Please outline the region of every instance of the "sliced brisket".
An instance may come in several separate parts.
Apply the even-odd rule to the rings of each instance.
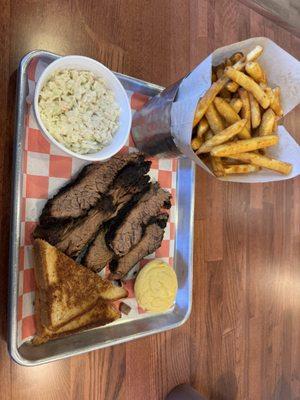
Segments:
[[[127,187],[122,191],[118,191],[119,195],[111,211],[99,210],[95,208],[89,211],[88,215],[81,220],[81,222],[74,226],[60,241],[56,243],[56,247],[71,257],[75,258],[78,257],[85,247],[92,241],[99,230],[105,222],[115,217],[122,208],[127,206],[128,202],[132,200],[134,196],[144,190],[148,183],[148,177],[146,176],[141,178],[138,184]]]
[[[63,224],[51,225],[47,228],[43,226],[38,226],[34,233],[34,238],[41,238],[47,241],[68,255],[74,258],[78,257],[81,252],[94,238],[100,227],[108,220],[115,217],[119,211],[139,193],[144,191],[149,185],[149,176],[145,175],[149,170],[151,163],[147,161],[143,161],[138,167],[135,165],[127,165],[120,173],[117,177],[108,193],[105,197],[105,201],[102,200],[83,217],[78,219],[74,219],[69,222]]]
[[[128,253],[141,239],[145,227],[151,220],[159,215],[162,208],[171,208],[170,200],[171,196],[170,193],[160,188],[158,183],[151,184],[150,190],[144,194],[135,207],[133,207],[119,224],[114,224],[109,230],[106,237],[107,242],[117,256],[122,256]]]
[[[152,253],[161,246],[161,243],[163,239],[164,231],[168,218],[168,214],[160,214],[152,224],[146,226],[144,234],[142,238],[137,245],[132,248],[126,255],[118,259],[114,258],[110,263],[110,268],[111,272],[110,279],[122,279],[129,271],[132,268],[143,258],[148,255]]]
[[[88,249],[82,262],[82,264],[96,272],[101,271],[112,259],[114,255],[112,251],[107,245],[105,240],[106,230],[102,228],[97,235],[95,239]]]
[[[103,163],[96,163],[90,164],[83,168],[75,180],[72,181],[65,186],[51,199],[47,202],[40,217],[40,223],[44,225],[53,222],[57,223],[59,221],[72,218],[77,218],[85,215],[91,207],[93,207],[109,189],[115,179],[122,169],[128,165],[141,165],[144,161],[144,156],[138,152],[126,155],[116,155],[109,160]]]

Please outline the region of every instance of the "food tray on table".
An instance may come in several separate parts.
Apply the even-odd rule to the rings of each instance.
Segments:
[[[33,346],[30,341],[35,332],[34,311],[34,283],[31,234],[37,223],[39,214],[47,199],[51,196],[73,175],[81,168],[84,163],[63,153],[44,139],[36,124],[32,105],[35,83],[39,75],[48,64],[57,59],[58,55],[44,51],[32,51],[21,60],[18,72],[17,104],[14,151],[13,195],[9,274],[9,327],[8,344],[10,354],[15,361],[23,365],[32,366],[121,343],[177,327],[186,322],[191,310],[192,282],[193,230],[194,195],[194,165],[188,158],[170,159],[153,159],[150,175],[160,182],[161,186],[172,193],[173,201],[169,221],[161,248],[145,260],[158,257],[170,263],[176,271],[178,279],[178,290],[174,307],[163,313],[145,313],[139,309],[133,294],[133,276],[126,281],[125,286],[129,293],[128,298],[124,300],[131,308],[130,313],[109,325],[86,330],[39,346]],[[161,92],[162,87],[117,73],[116,74],[129,96],[132,112],[140,108],[149,98]],[[127,152],[134,151],[134,144],[131,138],[123,150]]]

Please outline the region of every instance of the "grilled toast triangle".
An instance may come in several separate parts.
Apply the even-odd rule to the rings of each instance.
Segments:
[[[48,327],[42,325],[38,316],[40,315],[40,304],[39,297],[37,294],[35,303],[37,318],[36,317],[37,327],[37,335],[33,339],[32,343],[35,345],[39,345],[44,343],[50,340],[55,339],[90,328],[97,326],[102,326],[112,322],[118,319],[121,315],[119,311],[105,301],[100,298],[95,305],[89,310],[59,328],[55,330],[52,330]]]
[[[61,330],[63,328],[72,330],[76,329],[76,324],[82,325],[84,320],[88,323],[95,320],[97,306],[99,321],[101,314],[100,309],[104,310],[101,315],[109,314],[106,301],[113,301],[127,296],[127,290],[113,285],[108,281],[102,280],[97,274],[78,264],[73,260],[45,241],[38,239],[34,241],[35,267],[35,274],[37,297],[37,309],[38,327],[43,327],[53,332]],[[86,312],[90,312],[90,316],[82,317]],[[114,320],[117,316],[112,314]],[[70,324],[68,329],[67,324]]]

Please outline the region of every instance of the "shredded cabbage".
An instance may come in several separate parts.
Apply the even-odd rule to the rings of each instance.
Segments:
[[[54,73],[41,90],[39,97],[39,110],[41,118],[48,132],[59,142],[74,152],[81,154],[93,153],[99,151],[111,142],[115,133],[119,126],[119,121],[120,109],[115,100],[113,92],[105,86],[103,79],[95,76],[92,72],[75,70],[59,70]]]

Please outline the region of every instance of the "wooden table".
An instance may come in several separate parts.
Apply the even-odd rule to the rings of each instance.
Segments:
[[[0,349],[0,398],[4,400],[17,399],[64,399],[118,399],[151,400],[162,399],[171,388],[180,383],[189,382],[210,399],[297,400],[300,395],[300,190],[299,179],[261,185],[232,184],[219,182],[201,170],[197,171],[195,225],[194,291],[192,315],[188,322],[179,329],[115,347],[35,368],[23,368],[10,361],[6,347],[6,298],[9,232],[10,174],[12,163],[13,121],[15,74],[19,59],[30,50],[40,48],[63,54],[82,54],[98,59],[117,71],[166,86],[180,78],[217,47],[254,36],[268,36],[299,59],[300,53],[300,40],[275,24],[234,0],[197,1],[159,0],[146,1],[120,0],[101,1],[31,0],[2,1],[0,17],[1,26],[0,56],[0,119],[1,133],[0,140],[1,200],[0,204],[1,254],[0,306],[2,339]],[[300,107],[285,118],[285,125],[300,139]]]

